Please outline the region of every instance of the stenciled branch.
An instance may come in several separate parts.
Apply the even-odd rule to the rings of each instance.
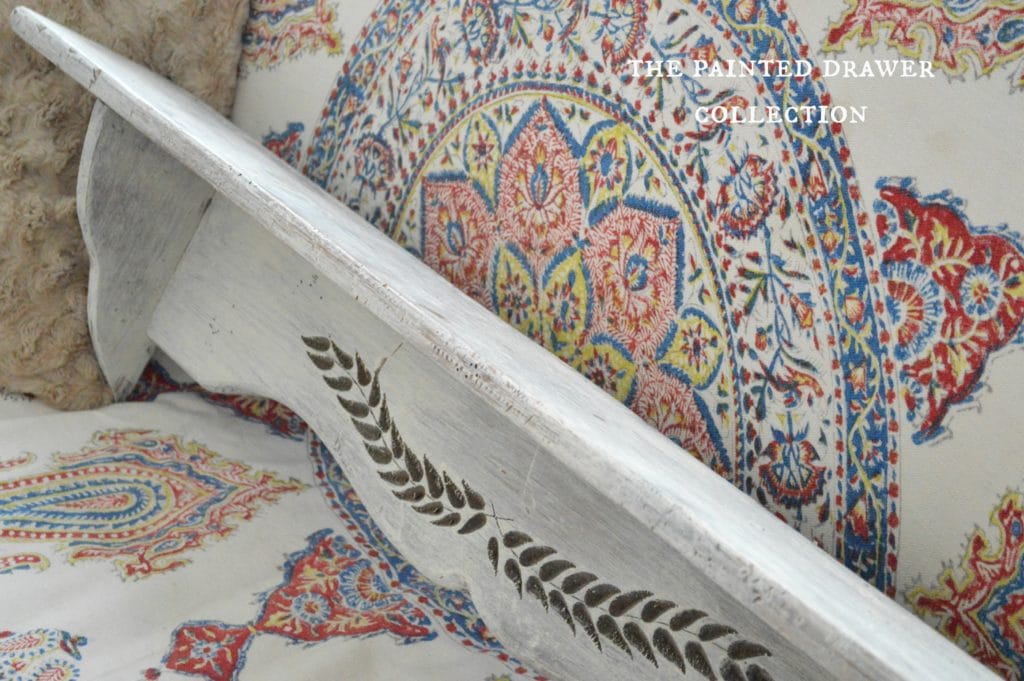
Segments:
[[[718,648],[723,655],[718,671],[724,681],[773,681],[770,673],[754,660],[772,655],[767,647],[735,636],[738,631],[731,626],[713,622],[705,611],[658,598],[650,590],[622,590],[560,556],[557,550],[516,529],[503,529],[499,521],[514,522],[487,511],[487,501],[464,480],[457,480],[437,467],[425,456],[418,455],[405,443],[391,414],[378,378],[383,364],[371,373],[359,353],[346,353],[327,337],[302,337],[308,356],[350,419],[381,479],[393,488],[392,494],[437,526],[451,528],[464,535],[475,533],[492,524],[496,533],[487,541],[487,555],[496,575],[502,573],[511,582],[521,600],[526,594],[560,617],[575,635],[578,626],[601,652],[607,642],[633,659],[638,655],[656,667],[666,661],[684,674],[690,669],[710,680],[718,679],[708,654],[708,646]]]

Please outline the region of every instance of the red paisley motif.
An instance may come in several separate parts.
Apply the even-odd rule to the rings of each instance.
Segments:
[[[885,215],[878,216],[878,229],[892,240],[882,260],[888,267],[898,263],[917,263],[925,268],[941,293],[942,309],[939,331],[926,346],[909,357],[902,367],[902,378],[918,384],[926,395],[916,439],[927,439],[941,431],[942,422],[951,406],[968,399],[981,378],[988,356],[1008,343],[1016,334],[1024,317],[1024,255],[1007,239],[1000,235],[973,232],[958,211],[944,203],[922,201],[909,187],[885,186],[880,189],[881,198],[893,206],[897,222],[892,225]],[[909,340],[911,331],[925,321],[916,307],[911,306],[897,340],[902,343]],[[898,294],[904,302],[917,302],[917,298],[900,285],[890,282],[890,295]]]

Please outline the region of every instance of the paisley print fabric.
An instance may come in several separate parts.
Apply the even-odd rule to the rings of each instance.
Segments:
[[[945,568],[933,586],[918,585],[909,592],[907,599],[914,611],[936,624],[940,631],[959,643],[975,657],[1008,679],[1020,679],[1024,667],[1024,549],[1024,498],[1018,490],[1006,493],[991,513],[989,531],[979,528],[969,537],[966,551],[959,565]]]
[[[383,537],[331,455],[292,411],[272,400],[209,393],[156,365],[149,366],[134,393],[138,401],[91,412],[26,414],[19,404],[11,419],[0,410],[0,442],[15,454],[0,457],[0,678],[13,681],[121,679],[331,678],[340,668],[361,679],[428,678],[456,669],[458,678],[542,679],[510,655],[488,630],[466,594],[429,582]],[[381,638],[401,643],[401,649],[375,647]]]
[[[1024,366],[1012,353],[1020,338],[1017,284],[1021,204],[1006,187],[1019,165],[1008,142],[1024,132],[1024,117],[1012,94],[972,75],[1007,74],[1016,85],[1021,44],[1014,33],[1021,3],[980,0],[924,2],[829,0],[723,2],[364,0],[346,13],[347,54],[302,60],[304,83],[256,72],[242,82],[238,120],[278,155],[353,208],[486,308],[554,353],[884,592],[904,602],[920,576],[934,574],[973,523],[984,521],[993,494],[1024,479],[1012,423],[1013,386],[1024,383]],[[719,122],[698,116],[699,107],[829,106],[869,104],[863,124]],[[933,63],[934,79],[829,77],[823,59],[847,58],[857,74],[876,59],[921,59]],[[756,59],[808,60],[810,76],[697,77],[696,60],[723,67]],[[657,77],[657,61],[677,60],[679,77]]]
[[[888,337],[874,250],[841,131],[821,135],[812,125],[746,126],[698,122],[695,108],[723,101],[744,106],[796,102],[825,105],[830,99],[820,80],[759,77],[718,85],[634,75],[626,60],[640,55],[687,60],[734,53],[747,58],[802,58],[808,51],[783,3],[756,2],[756,11],[729,3],[665,4],[572,1],[529,6],[482,0],[470,3],[393,0],[381,4],[362,27],[317,119],[267,134],[264,142],[519,331],[542,344],[879,587],[892,593],[898,508],[888,492],[897,475],[890,461],[897,425]]]
[[[914,2],[910,0],[846,0],[847,6],[841,19],[830,27],[824,49],[838,51],[854,39],[860,44],[873,44],[883,41],[905,56],[929,60],[953,77],[969,73],[984,75],[1006,66],[1012,68],[1011,82],[1014,88],[1024,87],[1024,65],[1020,62],[1024,53],[1024,3],[1019,0],[932,0],[928,2]]]
[[[86,637],[55,629],[34,629],[20,632],[0,631],[0,678],[16,681],[73,681],[81,678],[78,663],[82,658],[81,648],[87,645]]]
[[[951,407],[967,401],[980,386],[988,356],[1011,343],[1019,344],[1021,323],[1024,318],[1024,247],[1019,236],[1004,228],[979,228],[970,224],[963,210],[963,203],[948,192],[922,197],[910,179],[883,178],[878,184],[881,199],[876,204],[878,228],[884,240],[883,270],[887,279],[887,303],[896,331],[896,359],[901,362],[900,383],[908,420],[915,428],[914,441],[925,441],[944,432],[943,419]]]
[[[288,556],[283,567],[283,580],[278,586],[259,596],[259,609],[251,621],[241,626],[206,620],[185,622],[173,632],[171,647],[163,661],[166,668],[214,681],[238,678],[246,667],[248,648],[257,637],[270,634],[307,647],[338,638],[370,638],[383,635],[405,645],[434,640],[440,635],[453,637],[467,648],[493,655],[515,668],[517,675],[528,675],[528,670],[505,653],[500,643],[490,635],[466,594],[435,586],[419,574],[381,534],[335,461],[317,437],[309,439],[309,451],[317,480],[339,519],[348,525],[346,533],[326,528],[309,535],[306,547]]]
[[[301,53],[322,51],[327,54],[339,54],[342,48],[342,38],[336,27],[337,12],[332,3],[325,0],[252,0],[249,18],[242,36],[243,54],[242,67],[252,69],[273,68]]]
[[[259,504],[276,501],[281,495],[303,489],[298,480],[284,481],[267,472],[253,471],[243,463],[224,459],[195,442],[183,442],[179,437],[151,431],[98,431],[80,452],[54,455],[55,471],[0,481],[0,542],[57,542],[68,554],[69,560],[110,559],[124,577],[140,578],[186,565],[182,555],[210,540],[231,534],[235,519],[249,519]]]

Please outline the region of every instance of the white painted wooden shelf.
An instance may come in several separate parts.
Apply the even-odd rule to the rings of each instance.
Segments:
[[[150,72],[21,7],[11,17],[17,33],[98,97],[80,174],[79,212],[92,260],[89,312],[94,343],[108,381],[123,396],[157,345],[207,388],[265,395],[283,401],[307,420],[337,457],[380,526],[414,564],[441,583],[468,587],[485,620],[509,648],[556,679],[691,678],[762,679],[991,679],[984,668],[782,523],[553,356],[506,325],[199,101]]]

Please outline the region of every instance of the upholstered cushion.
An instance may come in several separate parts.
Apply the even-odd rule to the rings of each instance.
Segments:
[[[344,3],[322,0],[252,14],[235,119],[286,159],[488,308],[572,365],[872,584],[903,602],[999,672],[1018,677],[1024,668],[1018,621],[1024,599],[1024,469],[1020,462],[1019,399],[1024,363],[1013,350],[1024,344],[1024,248],[1021,194],[995,178],[1019,177],[1022,132],[1021,86],[1021,11],[974,1],[968,11],[942,3],[805,0],[706,1],[566,0],[548,3],[508,3],[497,0],[364,0]],[[786,59],[794,78],[763,74],[760,60]],[[926,60],[934,79],[915,61],[905,79],[900,58]],[[901,77],[881,77],[894,62]],[[697,73],[698,61],[720,68]],[[858,44],[885,41],[874,52]]]
[[[110,394],[93,355],[86,325],[86,286],[88,263],[75,213],[75,191],[79,156],[93,99],[13,34],[6,20],[16,3],[26,5],[167,76],[226,114],[233,100],[242,26],[248,11],[248,0],[202,0],[91,2],[84,0],[0,1],[0,159],[0,388],[36,395],[60,408],[87,408],[110,401]]]

